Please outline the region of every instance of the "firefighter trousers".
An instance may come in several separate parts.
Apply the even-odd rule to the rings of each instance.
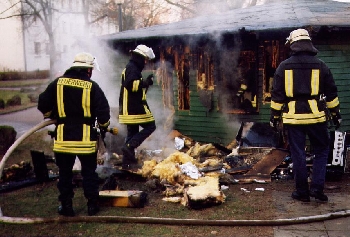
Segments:
[[[141,145],[143,141],[147,138],[155,131],[156,127],[154,120],[153,122],[146,123],[142,124],[128,124],[127,127],[127,136],[125,144],[128,144],[130,148],[134,149]],[[140,132],[139,127],[142,127],[142,129]]]
[[[309,137],[311,154],[314,154],[311,179],[310,189],[317,191],[323,192],[326,173],[326,169],[329,153],[330,136],[326,123],[316,123],[318,124],[300,125],[284,125],[288,132],[289,145],[293,164],[293,170],[296,190],[300,195],[309,194],[308,176],[309,178],[306,162],[306,153],[305,149],[306,145],[306,138]]]
[[[81,174],[83,179],[82,183],[84,192],[84,196],[89,200],[92,199],[97,200],[99,195],[99,180],[98,175],[95,171],[97,167],[97,153],[90,154],[84,155],[66,154],[62,153],[55,153],[56,163],[59,169],[59,180],[57,184],[57,187],[60,193],[58,199],[62,201],[74,198],[73,182],[72,184],[73,174],[73,167],[77,156],[80,161],[81,165]]]

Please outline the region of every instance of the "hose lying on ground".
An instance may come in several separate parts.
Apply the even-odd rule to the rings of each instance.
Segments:
[[[145,217],[137,217],[115,216],[87,216],[65,217],[45,218],[5,217],[7,216],[0,217],[0,223],[23,224],[53,223],[61,223],[84,222],[120,223],[131,223],[154,224],[179,225],[189,225],[220,226],[271,226],[288,225],[303,224],[328,220],[350,216],[350,210],[346,210],[320,215],[319,215],[286,219],[266,220],[214,220],[192,219],[161,218]]]
[[[3,216],[0,208],[0,223],[21,224],[55,223],[87,222],[119,223],[131,223],[154,224],[179,225],[188,225],[233,226],[270,226],[287,225],[302,224],[322,221],[345,217],[350,217],[350,210],[341,211],[319,215],[286,219],[266,220],[214,220],[192,219],[159,218],[147,217],[136,217],[114,216],[87,216],[65,217],[44,218],[26,217],[11,217]],[[30,135],[42,128],[55,123],[55,120],[47,120],[38,124],[26,132],[18,139],[14,143],[7,151],[0,162],[0,178],[1,178],[5,163],[16,147],[25,139]]]
[[[33,127],[29,130],[26,132],[15,141],[7,151],[0,162],[0,179],[2,178],[3,168],[4,170],[5,163],[9,157],[18,145],[29,136],[40,129],[52,124],[56,123],[56,120],[45,120]]]

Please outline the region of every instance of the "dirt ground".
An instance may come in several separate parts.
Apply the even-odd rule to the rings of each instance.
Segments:
[[[327,181],[325,191],[329,198],[329,203],[318,203],[313,200],[309,203],[303,203],[293,200],[290,196],[294,188],[294,181],[287,179],[274,179],[267,183],[240,183],[236,184],[221,182],[228,188],[222,191],[226,197],[225,202],[219,205],[196,210],[185,207],[178,203],[163,202],[163,187],[155,185],[138,176],[120,175],[115,177],[120,190],[140,190],[146,192],[149,200],[143,208],[129,208],[113,207],[103,204],[99,216],[119,216],[185,219],[214,220],[274,220],[282,218],[293,218],[323,214],[343,210],[350,209],[350,201],[346,201],[350,190],[350,173],[345,173],[340,181]],[[205,225],[173,225],[126,223],[80,223],[47,223],[43,225],[26,225],[0,224],[0,236],[142,236],[226,236],[249,237],[273,237],[275,225],[246,225],[223,226]],[[0,194],[0,207],[4,216],[17,217],[38,217],[57,218],[57,194],[56,181],[51,181],[43,185],[35,185]],[[39,138],[31,138],[23,146],[23,152],[16,150],[19,154],[11,158],[7,164],[16,163],[26,157],[29,149],[43,149],[43,144],[38,143]],[[78,216],[86,216],[86,202],[79,182],[75,190],[74,207]],[[50,146],[46,145],[44,150],[46,154],[50,150]],[[101,189],[105,183],[101,182]]]
[[[226,197],[225,202],[219,205],[196,210],[185,207],[178,203],[163,202],[163,195],[161,186],[153,185],[147,180],[139,176],[124,174],[113,176],[120,190],[140,190],[147,193],[147,202],[143,208],[134,208],[112,207],[101,201],[101,210],[98,216],[120,216],[186,219],[211,220],[274,220],[284,218],[294,218],[324,214],[350,208],[350,202],[343,203],[337,202],[339,196],[347,196],[350,191],[350,175],[346,172],[339,181],[327,181],[325,192],[329,198],[329,203],[318,203],[313,200],[309,203],[302,203],[294,200],[289,196],[294,189],[294,180],[275,179],[267,183],[225,184],[228,188],[223,191]],[[122,223],[97,223],[75,223],[70,224],[48,223],[44,225],[32,225],[28,226],[8,224],[0,224],[0,236],[139,236],[209,236],[270,237],[274,236],[274,224],[264,226],[252,225],[217,226],[213,225],[177,225]],[[4,216],[47,217],[57,217],[56,180],[42,185],[36,185],[27,187],[14,191],[2,194],[0,198],[1,208]],[[79,179],[76,179],[77,183],[76,192],[74,203],[77,216],[86,216],[85,201]],[[102,181],[101,190],[107,181]],[[263,191],[255,190],[262,187]],[[29,200],[23,201],[24,197]]]

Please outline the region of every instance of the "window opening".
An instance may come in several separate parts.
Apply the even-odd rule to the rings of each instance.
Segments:
[[[178,106],[179,110],[189,110],[190,108],[190,56],[190,50],[187,46],[184,51],[185,51],[183,55],[179,55],[178,76]]]
[[[273,40],[269,41],[264,41],[263,45],[259,47],[260,52],[263,56],[262,57],[262,62],[261,66],[258,71],[260,71],[262,76],[263,92],[263,103],[266,103],[271,101],[271,95],[273,79],[275,71],[281,61],[285,59],[285,53],[283,45],[280,45],[280,42],[277,40]]]
[[[39,42],[34,42],[34,54],[38,56],[39,54],[40,56],[41,50],[41,43]]]

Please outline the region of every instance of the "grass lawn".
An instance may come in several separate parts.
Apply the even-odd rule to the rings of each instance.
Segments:
[[[0,81],[0,88],[18,87],[22,87],[35,86],[45,85],[48,83],[49,79],[34,79],[32,80],[22,80],[4,81]]]
[[[5,103],[5,108],[1,109],[0,107],[0,114],[3,114],[18,111],[35,106],[36,106],[36,102],[31,101],[29,97],[37,97],[41,91],[42,87],[46,86],[49,80],[47,79],[36,79],[32,80],[26,80],[4,81],[0,81],[0,100],[2,99]],[[15,96],[20,96],[21,100],[21,105],[13,106],[7,106],[6,104],[8,100]],[[13,90],[9,89],[13,87]]]
[[[148,203],[142,208],[115,207],[102,205],[98,216],[145,217],[183,219],[186,223],[186,219],[222,220],[257,219],[275,219],[275,213],[271,193],[274,188],[271,183],[264,186],[268,191],[262,192],[253,192],[249,195],[242,193],[240,185],[235,185],[225,190],[226,200],[223,204],[200,210],[193,210],[180,204],[163,201],[164,194],[158,189],[153,189],[145,185],[145,180],[133,179],[129,177],[119,177],[117,181],[122,190],[141,190],[146,192],[148,196]],[[224,226],[147,224],[103,221],[88,221],[86,222],[76,222],[58,223],[54,222],[34,224],[18,224],[0,223],[0,236],[94,236],[98,237],[113,236],[212,236],[268,237],[273,235],[273,228],[269,226]],[[57,218],[58,194],[56,186],[57,179],[43,184],[38,184],[0,194],[0,207],[4,216],[11,217],[32,217]],[[39,131],[30,136],[21,143],[11,155],[6,163],[6,167],[22,161],[31,161],[30,150],[42,150],[47,155],[52,155],[52,140],[48,138],[47,131]],[[75,189],[75,196],[73,200],[74,208],[78,216],[87,216],[86,200],[80,183]],[[55,164],[51,164],[50,168],[55,169]],[[101,180],[101,187],[105,181]]]

